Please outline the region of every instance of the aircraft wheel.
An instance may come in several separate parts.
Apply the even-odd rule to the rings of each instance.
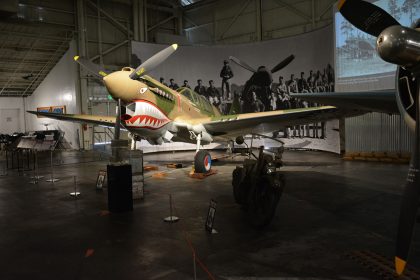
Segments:
[[[283,186],[283,181],[279,179],[279,177],[275,175],[266,175],[261,178],[256,184],[251,187],[248,198],[249,215],[250,221],[253,226],[257,228],[262,228],[266,226],[271,222],[274,217],[277,206],[282,193]]]
[[[246,196],[244,196],[244,188],[243,181],[245,177],[246,173],[245,169],[241,166],[237,166],[233,172],[232,175],[232,179],[233,193],[235,201],[239,204],[243,204],[246,200]]]
[[[204,150],[200,150],[196,153],[194,163],[195,172],[200,173],[206,173],[210,171],[212,162],[210,154],[206,151]]]

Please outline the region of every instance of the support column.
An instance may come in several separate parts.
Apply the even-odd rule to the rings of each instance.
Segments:
[[[102,52],[103,54],[102,45],[102,30],[101,26],[102,26],[100,10],[100,0],[97,0],[97,7],[98,5],[97,14],[97,26],[98,46],[98,50],[100,55],[99,60],[100,60],[100,64],[103,65],[103,59]]]
[[[177,31],[178,35],[183,35],[183,13],[181,9],[179,8],[177,11]]]
[[[78,55],[85,57],[87,53],[86,48],[86,30],[85,17],[84,0],[77,0],[76,4],[77,6],[77,20],[78,42]],[[83,77],[81,68],[79,65],[79,84],[78,95],[76,99],[76,104],[78,108],[82,114],[87,112],[87,78]],[[80,132],[81,139],[79,144],[82,149],[85,149],[85,132],[82,126],[80,126]]]
[[[142,20],[140,20],[142,27],[141,29],[143,33],[143,40],[141,41],[147,42],[148,40],[148,31],[147,33],[148,23],[147,25],[148,21],[147,16],[148,16],[147,9],[147,0],[139,0],[142,1]]]
[[[139,0],[134,0],[132,1],[133,19],[133,38],[135,41],[139,41]]]
[[[256,35],[257,41],[261,41],[262,39],[262,0],[255,0],[256,12]]]

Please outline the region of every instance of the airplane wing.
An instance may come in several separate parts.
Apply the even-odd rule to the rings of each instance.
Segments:
[[[64,114],[45,112],[31,111],[27,111],[27,112],[35,115],[42,116],[54,119],[74,122],[85,123],[90,123],[98,125],[110,127],[114,127],[115,125],[115,116],[102,116],[94,115],[72,114]]]
[[[284,127],[302,124],[306,124],[328,120],[359,115],[365,113],[365,111],[355,110],[345,110],[330,106],[323,106],[320,107],[293,109],[254,113],[250,113],[217,117],[212,119],[213,120],[203,122],[202,124],[210,134],[216,137],[226,138],[253,133],[266,133],[280,130]]]
[[[309,93],[291,93],[290,95],[293,97],[308,101],[315,102],[322,104],[334,106],[341,108],[357,108],[361,110],[365,110],[368,112],[378,112],[399,114],[396,99],[396,93],[395,89],[390,91],[355,92],[331,92]]]

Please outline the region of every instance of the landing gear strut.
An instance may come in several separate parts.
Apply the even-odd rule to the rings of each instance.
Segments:
[[[276,152],[267,152],[262,145],[259,149],[259,155],[257,158],[250,149],[250,153],[255,159],[248,158],[244,161],[243,166],[237,166],[233,173],[233,177],[232,182],[235,201],[247,211],[251,225],[257,228],[261,228],[267,226],[272,220],[275,214],[276,209],[285,185],[284,179],[284,175],[275,169],[282,167],[282,163],[281,159],[283,151],[283,147],[278,148]]]

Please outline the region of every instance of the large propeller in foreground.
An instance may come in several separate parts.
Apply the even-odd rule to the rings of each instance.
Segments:
[[[401,26],[391,15],[379,7],[368,2],[360,0],[341,0],[338,4],[338,8],[340,12],[348,21],[361,30],[367,33],[377,37],[377,51],[383,60],[396,64],[411,73],[411,79],[417,80],[417,84],[415,88],[416,121],[414,129],[414,146],[412,151],[411,160],[402,201],[399,220],[396,247],[395,266],[397,274],[401,275],[405,268],[407,261],[412,240],[420,198],[420,177],[419,179],[420,159],[419,155],[420,149],[420,119],[419,114],[420,102],[419,98],[420,84],[419,80],[420,76],[420,31],[410,28]]]
[[[173,44],[157,53],[148,59],[143,63],[136,68],[129,76],[131,79],[136,80],[147,73],[148,73],[154,69],[166,60],[170,55],[174,53],[178,46],[177,44]],[[108,74],[106,71],[101,68],[101,66],[92,62],[88,59],[83,57],[75,56],[74,60],[95,77],[105,81],[112,73]],[[121,99],[113,97],[118,102],[115,128],[114,139],[118,140],[120,135],[121,119]],[[107,82],[104,83],[107,85]],[[112,95],[112,92],[109,93]]]
[[[283,60],[271,69],[270,73],[274,73],[284,68],[285,67],[294,60],[295,56],[292,54]],[[233,56],[230,56],[229,59],[238,65],[251,72],[255,73],[258,71],[245,62]]]

